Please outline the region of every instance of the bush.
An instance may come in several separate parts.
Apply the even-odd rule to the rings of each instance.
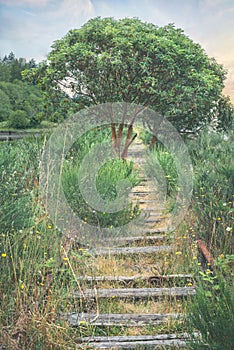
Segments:
[[[205,273],[201,272],[202,277],[196,293],[189,307],[188,318],[191,329],[190,331],[192,335],[193,339],[190,346],[195,350],[233,350],[234,346],[234,340],[233,336],[234,332],[234,284],[232,278],[232,271],[230,267],[233,261],[234,256],[222,257],[216,261],[216,267],[217,273],[215,277],[209,269]],[[194,331],[199,333],[199,337],[195,336]]]
[[[20,229],[33,225],[33,217],[34,217],[32,200],[34,195],[33,190],[36,185],[38,174],[38,165],[40,148],[34,138],[33,142],[29,140],[20,140],[8,143],[9,142],[4,142],[0,143],[0,176],[1,180],[0,193],[0,225],[3,230],[10,230],[11,228]]]
[[[107,213],[101,210],[95,210],[85,201],[79,188],[78,181],[79,168],[83,158],[91,149],[95,144],[99,144],[105,140],[110,140],[110,130],[103,130],[94,130],[84,135],[74,144],[67,157],[67,162],[63,168],[62,181],[64,192],[73,210],[78,213],[80,218],[92,225],[97,225],[101,227],[108,227],[112,226],[117,227],[127,223],[136,215],[138,210],[136,206],[134,208],[130,203],[125,209],[111,213]],[[123,180],[128,180],[132,187],[139,183],[140,180],[133,168],[133,162],[124,162],[120,159],[114,159],[106,162],[100,167],[98,172],[96,175],[96,184],[91,184],[95,186],[100,197],[107,202],[112,202],[118,197],[117,189],[118,183]],[[87,170],[87,174],[82,174],[82,177],[86,182],[90,174],[90,166]],[[92,163],[92,170],[94,171],[96,165]]]
[[[188,145],[194,164],[194,188],[193,207],[198,218],[196,230],[206,240],[214,254],[227,253],[233,253],[234,249],[233,244],[233,234],[232,224],[233,220],[234,176],[233,149],[233,134],[231,131],[228,136],[221,133],[208,133],[204,132],[195,140],[189,142]]]
[[[11,112],[9,119],[9,126],[17,129],[21,129],[29,127],[30,121],[28,117],[26,112],[21,110],[18,110],[14,112]]]

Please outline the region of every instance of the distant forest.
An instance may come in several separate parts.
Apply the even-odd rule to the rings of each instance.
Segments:
[[[38,63],[33,59],[28,61],[24,58],[16,58],[13,52],[0,59],[0,124],[1,128],[10,128],[23,129],[27,128],[38,127],[43,120],[58,122],[61,117],[53,108],[49,106],[48,102],[46,103],[41,90],[38,85],[24,81],[21,73],[25,70],[36,68]]]

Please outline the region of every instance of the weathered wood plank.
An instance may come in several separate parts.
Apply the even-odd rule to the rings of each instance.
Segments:
[[[165,275],[145,276],[140,275],[126,276],[78,276],[77,279],[79,280],[91,282],[102,282],[106,281],[113,282],[124,282],[128,283],[138,281],[165,281],[178,279],[181,280],[186,279],[193,280],[193,276],[189,274],[173,274],[169,275]]]
[[[155,190],[151,190],[145,189],[147,190],[139,189],[135,189],[131,191],[130,194],[135,195],[135,194],[140,195],[140,194],[147,195],[153,194],[157,195],[157,191]]]
[[[186,347],[186,340],[190,339],[189,335],[185,333],[181,334],[160,334],[153,336],[147,335],[149,336],[125,336],[93,337],[85,337],[78,340],[84,344],[86,344],[90,347],[97,349],[104,349],[125,348],[127,349],[136,348],[136,345],[147,346],[162,346]],[[81,348],[83,344],[79,344],[76,348]]]
[[[165,211],[168,210],[164,207],[146,207],[141,209],[143,213],[144,212],[148,212],[148,211],[152,213],[152,216],[156,211],[156,213]]]
[[[184,340],[174,339],[172,340],[151,340],[139,341],[135,340],[134,342],[130,341],[131,342],[125,341],[127,342],[105,342],[99,343],[87,342],[88,349],[107,349],[111,350],[116,349],[136,349],[136,346],[143,346],[144,348],[149,347],[152,349],[157,349],[163,347],[173,347],[174,350],[177,349],[185,348],[186,346],[186,341]],[[80,348],[83,348],[85,344],[81,345],[77,345],[76,349]]]
[[[138,236],[122,237],[118,239],[118,242],[122,243],[122,242],[127,244],[128,243],[135,243],[143,241],[152,242],[152,243],[157,242],[159,242],[170,239],[169,238],[169,236],[165,235],[153,235],[147,236],[149,235],[144,235],[142,236]]]
[[[150,234],[163,233],[168,234],[172,233],[172,230],[169,228],[158,229],[154,228],[149,228],[145,227],[145,228],[140,230],[141,232]]]
[[[151,192],[146,192],[138,191],[134,191],[136,192],[130,192],[129,195],[130,198],[134,197],[133,198],[137,197],[138,200],[144,199],[146,197],[153,194],[154,195],[156,196],[152,199],[152,198],[149,199],[153,200],[157,200],[159,204],[161,202],[156,199],[157,197],[157,193],[155,191]],[[141,198],[138,198],[139,197]]]
[[[162,221],[162,220],[166,218],[166,217],[159,216],[158,218],[154,217],[150,218],[149,216],[149,218],[145,218],[145,223],[150,223],[150,224],[154,223],[158,223]]]
[[[140,199],[137,199],[140,204],[143,203],[155,203],[153,204],[159,203],[160,205],[161,201],[152,199],[138,198]]]
[[[120,255],[139,254],[149,254],[163,252],[168,252],[172,251],[175,247],[168,245],[162,245],[158,246],[154,246],[134,247],[127,247],[105,248],[92,251],[91,252],[92,254],[97,256],[100,255]]]
[[[89,298],[87,299],[96,298],[137,298],[141,299],[148,298],[158,298],[164,296],[175,297],[179,297],[193,295],[196,293],[195,287],[174,287],[170,288],[134,288],[102,289],[87,289],[81,292],[76,291],[73,293],[74,297],[79,298]]]
[[[145,213],[145,217],[144,218],[145,220],[149,219],[153,219],[156,218],[154,219],[163,218],[165,217],[165,213],[158,211],[160,212],[149,213]]]
[[[86,324],[98,326],[118,326],[137,327],[141,327],[146,325],[159,324],[169,320],[178,320],[182,318],[182,314],[139,314],[99,314],[99,315],[91,313],[66,313],[61,315],[62,319],[66,320],[73,326],[79,326],[82,324]]]

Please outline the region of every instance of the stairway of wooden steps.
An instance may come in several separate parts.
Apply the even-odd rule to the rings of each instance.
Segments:
[[[80,288],[73,291],[73,299],[76,304],[76,309],[61,314],[61,318],[70,324],[72,328],[88,327],[90,336],[81,336],[77,338],[77,349],[164,349],[168,347],[175,349],[185,348],[188,334],[179,331],[175,333],[175,324],[180,323],[184,316],[178,301],[182,302],[196,293],[195,283],[192,274],[183,273],[159,274],[154,275],[143,268],[142,274],[133,275],[131,267],[126,264],[126,275],[122,275],[115,271],[115,275],[92,275],[86,274],[75,276]],[[142,262],[149,256],[155,257],[155,261],[160,261],[160,256],[174,254],[176,247],[173,241],[173,234],[167,221],[165,203],[158,198],[154,190],[154,183],[141,172],[142,182],[132,190],[129,197],[132,202],[137,203],[144,216],[144,226],[134,228],[128,236],[119,238],[116,246],[112,246],[89,251],[92,258],[98,262],[103,259],[102,264],[111,264],[111,259],[118,259],[125,259],[129,263],[132,259],[134,263],[137,256]],[[144,148],[142,142],[138,141],[129,153],[138,168],[145,160],[141,159]],[[93,331],[100,328],[102,332],[93,337]],[[151,334],[145,334],[145,328],[152,327]],[[121,330],[120,335],[116,336],[116,327]],[[162,333],[167,326],[166,334]],[[157,263],[153,266],[157,271]],[[105,336],[98,336],[105,333]]]

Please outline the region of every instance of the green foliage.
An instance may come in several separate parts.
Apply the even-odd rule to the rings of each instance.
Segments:
[[[43,101],[41,91],[37,86],[23,82],[21,74],[23,70],[35,68],[36,64],[34,60],[27,61],[23,58],[16,59],[14,55],[15,54],[11,53],[0,60],[0,97],[1,101],[0,112],[0,121],[7,121],[10,127],[23,128],[37,126],[42,120],[47,118],[47,111],[43,105]],[[22,115],[26,113],[26,117]],[[21,118],[22,122],[19,122]]]
[[[232,105],[229,97],[222,96],[218,102],[218,103],[215,110],[216,116],[217,114],[215,126],[220,132],[220,130],[229,131],[231,127],[231,129],[233,129],[234,123],[234,106]]]
[[[196,229],[209,245],[214,253],[217,249],[219,253],[232,253],[234,248],[233,245],[233,214],[234,210],[233,206],[234,192],[234,175],[233,152],[233,132],[229,132],[229,134],[225,135],[221,133],[208,133],[204,132],[198,138],[188,142],[188,146],[194,163],[194,188],[193,207],[198,218]]]
[[[0,109],[0,120],[4,120],[8,121],[10,127],[21,128],[27,127],[31,127],[39,124],[41,118],[40,114],[43,110],[42,105],[42,99],[41,94],[37,86],[30,86],[30,85],[21,81],[15,81],[14,83],[8,82],[0,82],[0,95],[4,99]],[[18,111],[21,113],[17,115]],[[20,114],[23,115],[20,117]],[[22,122],[19,120],[22,119]]]
[[[2,121],[7,120],[10,114],[11,109],[11,105],[10,100],[8,96],[4,91],[0,89],[0,98],[1,102],[0,109],[0,121]]]
[[[17,110],[17,111],[11,113],[10,116],[8,125],[11,127],[18,129],[23,129],[28,127],[30,123],[30,121],[27,117],[27,113],[26,112],[21,110]]]
[[[200,334],[199,338],[196,335],[191,343],[191,348],[195,350],[217,350],[221,349],[226,350],[232,350],[234,345],[233,334],[234,330],[234,286],[231,276],[231,271],[230,267],[226,277],[223,273],[222,266],[218,264],[215,266],[219,265],[219,273],[215,276],[212,275],[211,271],[207,270],[206,273],[202,273],[202,277],[199,286],[197,287],[196,294],[189,306],[188,320],[191,327],[191,334],[195,328]],[[222,257],[223,262],[222,265],[228,266],[225,263],[226,258]]]
[[[38,164],[40,148],[39,144],[29,141],[21,140],[12,143],[2,142],[0,144],[0,175],[1,179],[0,194],[0,225],[2,229],[10,230],[12,228],[19,229],[33,225],[34,209],[32,201],[34,195],[32,191],[34,187],[34,182],[37,178],[38,172]]]
[[[162,173],[162,176],[163,180],[166,180],[166,194],[171,197],[175,195],[178,190],[178,174],[175,163],[173,157],[163,145],[159,144],[157,144],[152,151],[148,167],[150,167],[150,171],[160,183],[159,169],[161,169]],[[161,185],[163,190],[164,186],[162,181]]]
[[[103,130],[93,130],[84,135],[74,144],[67,157],[68,162],[64,164],[62,182],[64,191],[69,203],[75,212],[77,212],[84,221],[94,225],[99,225],[102,227],[107,227],[112,226],[117,227],[127,223],[137,214],[137,207],[132,207],[130,202],[126,209],[113,213],[108,213],[94,210],[85,201],[79,189],[78,182],[78,175],[81,162],[84,157],[91,149],[93,147],[102,141],[109,138],[110,132],[107,128]],[[119,159],[114,159],[109,161],[108,161],[100,168],[96,178],[96,188],[102,198],[103,199],[110,202],[116,199],[117,193],[116,187],[120,181],[126,179],[130,182],[132,187],[139,183],[141,180],[137,178],[137,174],[133,170],[133,162],[124,162]]]
[[[131,102],[149,106],[167,117],[180,131],[196,130],[206,123],[210,123],[214,117],[212,109],[220,100],[225,76],[223,68],[213,59],[209,58],[201,47],[186,36],[181,29],[177,29],[171,24],[164,27],[159,27],[150,23],[145,23],[136,18],[132,19],[126,18],[118,20],[111,18],[95,18],[87,22],[81,29],[69,31],[67,35],[54,43],[47,62],[43,62],[36,68],[24,73],[25,78],[32,82],[39,84],[45,92],[48,100],[53,102],[58,109],[59,96],[71,102],[71,97],[65,96],[64,91],[69,91],[73,96],[72,102],[77,105],[78,109],[91,104],[120,101]],[[222,120],[222,114],[218,113],[218,118]]]
[[[22,80],[21,73],[23,70],[28,69],[35,68],[36,64],[35,60],[31,59],[31,60],[27,62],[25,58],[21,58],[17,59],[14,54],[12,51],[8,56],[6,56],[2,59],[0,59],[0,81],[10,82],[14,82],[16,80]]]

